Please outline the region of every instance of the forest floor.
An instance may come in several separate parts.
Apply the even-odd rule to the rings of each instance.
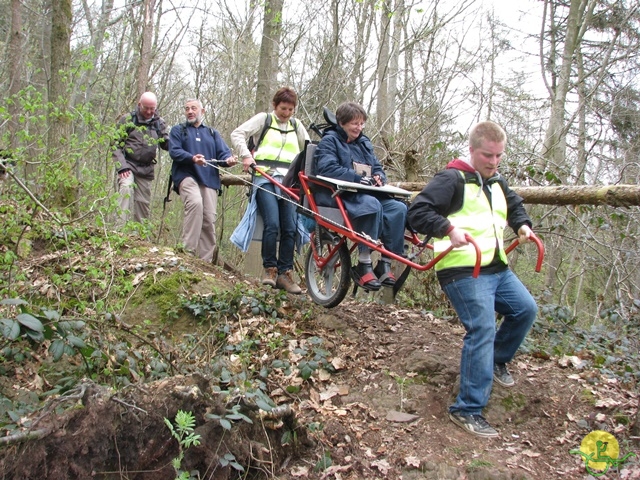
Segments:
[[[197,478],[360,479],[591,479],[577,450],[592,431],[609,431],[619,442],[619,457],[640,452],[638,440],[631,432],[630,420],[637,418],[638,388],[607,377],[594,368],[588,351],[569,358],[537,353],[519,354],[510,367],[517,384],[510,389],[495,385],[484,416],[501,433],[497,439],[484,439],[468,434],[448,420],[447,409],[455,395],[460,350],[464,332],[456,319],[441,319],[420,310],[382,304],[362,293],[332,309],[317,308],[306,295],[280,297],[277,322],[269,315],[246,315],[228,321],[230,337],[262,331],[263,341],[254,343],[247,364],[272,365],[286,351],[285,359],[294,364],[301,351],[322,339],[321,359],[328,368],[317,369],[304,381],[297,368],[264,381],[270,398],[280,407],[269,412],[258,410],[240,390],[222,400],[220,380],[194,368],[153,380],[113,390],[86,377],[63,395],[41,396],[51,382],[43,372],[41,354],[20,365],[8,365],[0,381],[1,394],[16,403],[37,394],[44,405],[19,423],[29,426],[6,433],[12,439],[0,445],[0,479],[69,479],[73,478],[172,479],[177,476],[170,462],[179,454],[176,440],[171,437],[163,419],[172,418],[178,410],[195,412],[201,444],[186,449],[182,467]],[[189,256],[145,247],[136,258],[126,258],[116,269],[135,264],[145,265],[150,278],[185,269],[214,280],[217,292],[242,288],[275,295],[271,290],[219,266],[205,265]],[[162,326],[165,337],[149,334],[144,339],[167,358],[178,354],[169,339],[190,332],[201,346],[209,340],[212,327],[183,316],[179,324]],[[131,333],[135,325],[147,318],[154,305],[131,301],[113,328]],[[19,267],[28,274],[24,286],[43,290],[44,257],[30,256]],[[640,459],[631,455],[620,466],[601,464],[610,468],[602,478],[640,479]],[[244,406],[241,412],[253,422],[229,414],[229,404]],[[143,337],[139,332],[129,340],[131,349]],[[209,364],[225,352],[214,350],[208,358]],[[272,347],[276,336],[285,341],[278,351]],[[225,414],[234,428],[221,428]],[[239,362],[240,354],[228,356],[228,362]],[[158,259],[170,254],[171,262]],[[593,474],[602,472],[592,465]]]

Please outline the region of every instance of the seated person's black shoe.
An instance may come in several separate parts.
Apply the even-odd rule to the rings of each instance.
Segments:
[[[379,290],[381,288],[381,284],[376,276],[373,272],[372,265],[369,263],[365,263],[359,262],[356,267],[352,267],[351,272],[352,277],[355,283],[366,290],[375,291]]]
[[[377,276],[379,280],[382,285],[391,287],[395,285],[396,281],[395,277],[391,269],[391,263],[380,260],[377,264],[374,270],[374,274]]]

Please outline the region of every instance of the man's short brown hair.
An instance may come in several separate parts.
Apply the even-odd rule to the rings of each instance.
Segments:
[[[478,123],[472,127],[469,136],[469,146],[472,148],[479,148],[485,141],[490,142],[502,142],[506,143],[507,137],[505,131],[496,123],[492,121],[484,121]]]

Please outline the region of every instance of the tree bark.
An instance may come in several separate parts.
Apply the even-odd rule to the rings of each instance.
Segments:
[[[70,42],[72,18],[72,0],[52,0],[52,18],[50,68],[49,101],[58,114],[51,117],[51,126],[48,136],[48,145],[50,150],[55,149],[61,141],[66,139],[70,130],[70,124],[65,114],[68,109],[67,90],[69,69],[71,57],[70,48]]]
[[[511,186],[512,190],[522,197],[527,204],[553,205],[607,205],[617,207],[640,206],[640,186],[632,185],[613,185],[611,186],[563,186],[541,187],[525,187]],[[252,182],[250,175],[230,175],[221,173],[221,183],[226,186],[237,185],[248,185]],[[390,186],[398,187],[414,193],[419,193],[426,184],[419,182],[389,182]]]
[[[140,55],[136,78],[138,99],[148,89],[149,79],[149,74],[152,57],[153,46],[154,19],[153,14],[155,7],[155,0],[144,0],[143,7],[143,28],[140,51]]]
[[[263,32],[260,53],[260,59],[258,67],[258,75],[255,108],[255,113],[267,111],[270,109],[270,102],[274,87],[277,83],[278,61],[278,51],[282,30],[283,0],[268,0],[264,6],[264,17]]]
[[[380,19],[379,47],[377,65],[377,77],[378,89],[376,107],[376,112],[378,128],[382,137],[381,141],[376,142],[378,147],[384,148],[391,135],[392,129],[392,123],[390,120],[390,106],[392,102],[389,89],[390,45],[392,32],[391,19],[391,9],[390,0],[386,0],[381,4]],[[384,165],[386,161],[387,151],[381,159]],[[378,158],[382,157],[378,154]]]
[[[551,91],[552,95],[551,114],[545,137],[542,157],[546,164],[541,166],[541,172],[545,170],[547,164],[562,165],[564,164],[566,145],[566,138],[569,126],[565,124],[565,113],[567,97],[571,87],[571,76],[576,54],[579,49],[580,43],[595,4],[594,0],[585,1],[581,0],[571,0],[567,23],[566,34],[560,69],[556,88]]]
[[[12,149],[16,147],[16,133],[18,129],[18,117],[20,113],[20,108],[17,100],[17,96],[22,87],[22,82],[23,74],[22,69],[24,54],[22,47],[23,39],[22,28],[22,11],[21,0],[11,0],[11,32],[8,49],[9,76],[10,74],[8,95],[11,100],[8,107],[11,118],[8,125],[10,138],[9,145]]]
[[[535,204],[558,205],[607,205],[615,207],[624,207],[640,205],[640,186],[632,185],[610,185],[608,186],[561,186],[539,187],[512,187],[515,192],[522,196],[526,203]]]
[[[47,139],[47,160],[49,169],[55,171],[59,179],[51,199],[52,204],[65,207],[72,204],[77,198],[77,174],[78,164],[69,158],[72,125],[69,115],[71,49],[70,44],[72,20],[72,0],[51,0],[51,34],[50,77],[48,93],[49,107],[49,129]]]

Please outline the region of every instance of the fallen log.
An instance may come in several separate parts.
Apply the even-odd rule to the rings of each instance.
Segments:
[[[529,187],[511,185],[511,188],[524,199],[525,203],[530,204],[553,205],[607,205],[616,207],[640,206],[640,186],[634,185],[600,185],[596,186],[584,185],[572,185]],[[425,184],[402,182],[396,182],[391,185],[415,192],[419,192]]]
[[[531,187],[515,186],[510,187],[522,197],[527,204],[555,205],[607,205],[616,207],[640,206],[640,186],[634,185],[601,185],[597,186],[583,185],[570,185]],[[223,175],[221,177],[222,184],[226,186],[235,185],[248,185],[251,181],[250,175]],[[389,182],[390,185],[408,190],[417,194],[426,184],[419,182]]]
[[[627,207],[640,205],[640,186],[632,185],[610,185],[606,186],[559,186],[537,187],[512,187],[528,204],[564,205],[607,205],[615,207]]]

